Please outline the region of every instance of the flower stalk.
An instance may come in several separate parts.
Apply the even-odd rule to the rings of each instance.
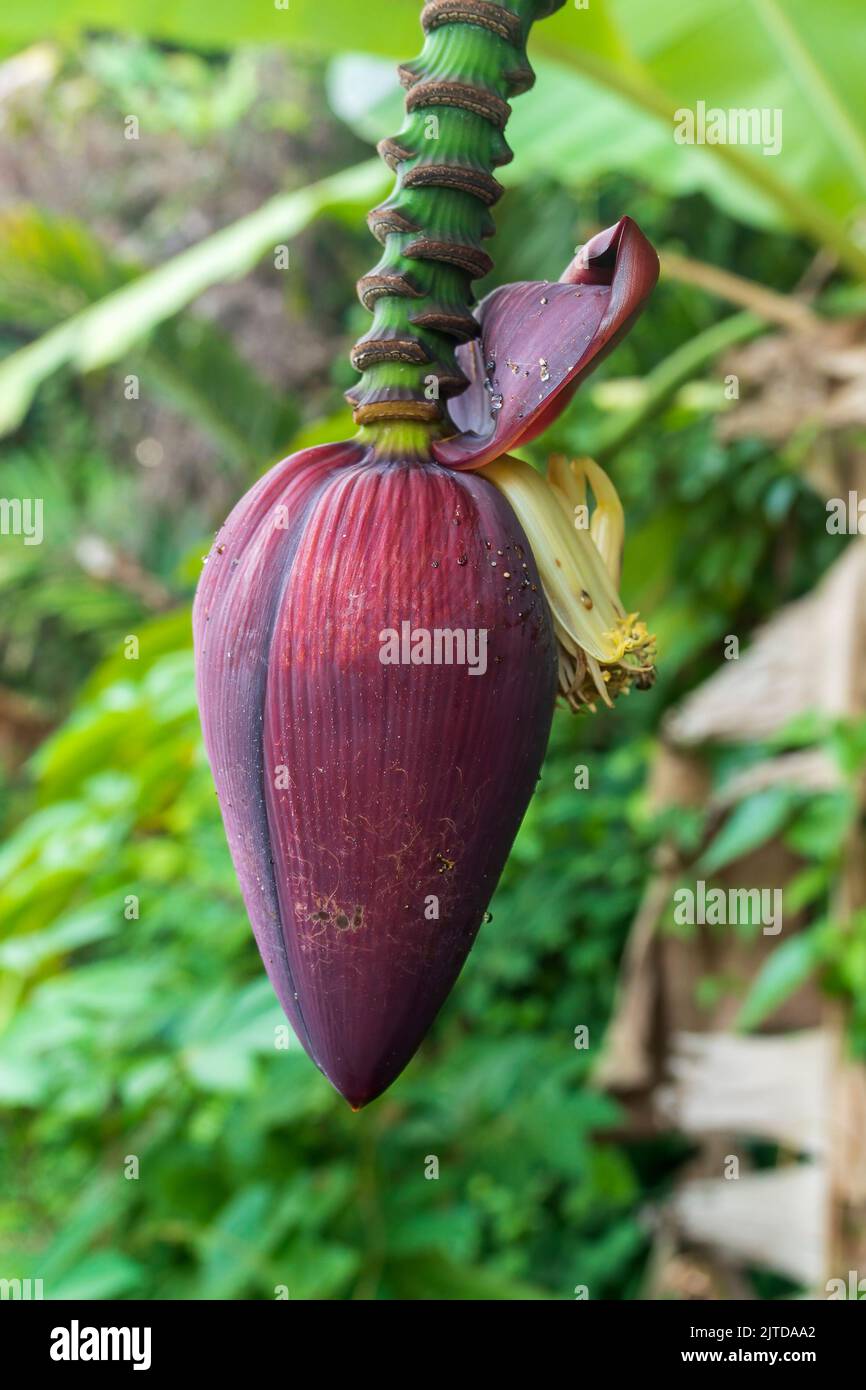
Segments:
[[[482,244],[495,230],[490,210],[503,191],[493,172],[513,157],[503,134],[511,109],[508,99],[528,89],[535,81],[525,53],[531,23],[559,9],[564,0],[431,0],[420,14],[426,40],[420,58],[398,68],[406,92],[406,121],[396,137],[379,142],[379,153],[397,175],[394,193],[370,214],[367,222],[384,249],[378,264],[357,283],[360,300],[373,313],[373,324],[352,350],[352,362],[363,378],[347,395],[354,406],[354,421],[380,441],[383,427],[398,421],[421,423],[430,438],[454,433],[446,402],[466,389],[469,382],[455,356],[456,346],[478,337],[481,327],[472,313],[472,281],[489,273],[493,262]]]

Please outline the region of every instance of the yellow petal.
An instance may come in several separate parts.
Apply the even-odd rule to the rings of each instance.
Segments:
[[[623,649],[615,630],[625,613],[601,556],[587,530],[574,528],[554,490],[536,470],[518,459],[506,455],[484,468],[484,475],[503,492],[511,504],[529,540],[560,639],[568,650],[580,649],[602,662],[618,661]]]
[[[595,504],[589,525],[590,534],[603,559],[615,586],[619,584],[624,537],[624,511],[614,485],[603,469],[590,458],[585,457],[569,462],[560,454],[549,459],[548,479],[557,491],[557,496],[571,516],[575,525],[587,515],[589,511],[578,513],[577,507],[587,508],[586,485],[588,480],[595,500]]]
[[[632,683],[651,684],[653,676],[654,640],[636,613],[627,613],[618,595],[614,576],[618,574],[624,533],[624,512],[611,482],[595,462],[586,458],[570,464],[559,455],[550,460],[549,481],[523,461],[506,455],[484,468],[484,475],[507,497],[530,543],[551,613],[559,646],[560,690],[572,708],[593,707],[598,696],[610,706],[615,696],[628,690]],[[586,504],[588,482],[596,502],[588,528],[588,514],[574,510]]]
[[[570,463],[564,455],[552,455],[548,462],[547,478],[549,483],[557,489],[561,495],[560,499],[568,510],[573,522],[578,507],[587,506],[585,480],[587,476],[576,469],[574,463]]]

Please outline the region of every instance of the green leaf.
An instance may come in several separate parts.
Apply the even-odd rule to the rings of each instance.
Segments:
[[[425,1299],[437,1301],[467,1300],[472,1301],[533,1301],[550,1299],[552,1294],[494,1270],[463,1265],[439,1255],[430,1254],[422,1258],[395,1261],[391,1271],[391,1276],[405,1299]]]
[[[122,919],[117,896],[87,906],[56,921],[50,929],[14,937],[0,945],[0,967],[22,974],[28,974],[53,955],[68,952],[111,935]]]
[[[860,61],[847,35],[857,23],[856,0],[830,0],[818,10],[806,0],[787,0],[784,12],[777,0],[700,0],[663,12],[638,0],[613,0],[575,15],[570,5],[534,27],[529,48],[539,82],[517,102],[507,131],[517,157],[502,177],[514,183],[539,170],[578,187],[615,169],[629,173],[676,197],[701,190],[726,212],[758,225],[796,227],[821,245],[833,248],[853,273],[866,277],[866,253],[846,230],[866,195],[866,118]],[[738,143],[679,145],[673,138],[678,113],[701,101],[709,108],[782,112],[781,148],[775,155]],[[383,97],[384,74],[368,67],[366,80],[358,84],[359,68],[351,58],[340,59],[331,85],[338,110],[367,138],[393,131],[398,112],[397,90]],[[363,42],[365,53],[377,52],[374,43]]]
[[[776,944],[764,963],[749,990],[735,1021],[736,1028],[742,1031],[754,1029],[773,1013],[802,985],[810,978],[820,960],[821,937],[816,927]]]
[[[785,825],[796,802],[796,794],[789,789],[774,787],[755,793],[736,805],[701,858],[700,867],[703,872],[714,873],[767,842]]]
[[[701,188],[721,206],[752,222],[792,225],[834,250],[855,273],[866,276],[866,253],[846,232],[866,192],[866,124],[860,56],[849,35],[858,31],[859,0],[827,0],[817,9],[809,0],[718,0],[691,0],[691,4],[660,9],[641,0],[610,0],[577,12],[570,4],[533,27],[529,50],[537,69],[542,58],[561,69],[559,80],[547,71],[535,91],[516,102],[512,134],[522,170],[545,167],[575,182],[615,168],[631,171],[674,194]],[[275,43],[332,54],[354,49],[392,59],[413,57],[422,47],[417,0],[388,0],[387,9],[350,0],[330,0],[325,10],[311,0],[293,0],[286,10],[221,1],[205,7],[190,0],[171,6],[154,6],[146,0],[44,0],[37,13],[9,5],[0,23],[0,41],[21,43],[98,26],[204,47],[232,49],[243,43]],[[701,101],[725,109],[782,110],[783,142],[777,157],[738,144],[679,146],[673,140],[674,114]]]
[[[84,1256],[75,1266],[45,1289],[46,1297],[56,1300],[101,1300],[118,1298],[130,1294],[141,1285],[144,1272],[140,1264],[117,1251],[103,1250]]]
[[[6,6],[0,19],[0,40],[22,44],[51,35],[69,36],[87,29],[113,29],[208,49],[231,48],[241,43],[284,44],[321,51],[368,44],[373,51],[409,56],[420,46],[419,7],[417,0],[388,0],[387,6],[360,4],[355,0],[329,0],[326,9],[314,0],[290,0],[286,7],[278,9],[272,0],[264,4],[239,4],[234,0],[178,0],[174,3],[156,5],[150,0],[41,0],[38,12]]]
[[[5,1106],[30,1105],[38,1103],[43,1094],[46,1080],[45,1069],[34,1062],[14,1055],[4,1057],[0,1055],[0,1100]]]
[[[628,63],[584,42],[562,12],[536,30],[538,47],[657,120],[657,140],[643,150],[646,169],[670,167],[674,114],[703,100],[707,107],[782,111],[782,148],[775,157],[739,143],[677,147],[679,173],[690,167],[712,180],[705,188],[722,206],[752,220],[795,226],[821,244],[834,247],[852,271],[866,276],[866,255],[847,233],[847,224],[861,202],[866,186],[862,153],[866,123],[859,59],[848,36],[858,23],[857,0],[829,0],[818,12],[809,0],[787,0],[783,23],[773,22],[777,7],[752,0],[699,0],[663,11],[637,0],[612,0],[610,8],[619,34],[633,57]],[[812,78],[804,88],[802,62],[791,63],[791,51],[808,56]],[[833,92],[834,120],[828,123],[827,91]]]

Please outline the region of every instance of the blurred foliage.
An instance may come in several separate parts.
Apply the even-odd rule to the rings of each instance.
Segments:
[[[846,241],[845,223],[866,190],[864,98],[857,47],[849,37],[860,15],[857,0],[825,0],[818,11],[809,0],[702,0],[647,8],[643,0],[611,0],[603,6],[564,6],[537,28],[534,50],[554,58],[560,74],[545,73],[545,93],[528,96],[515,116],[515,137],[520,133],[525,156],[541,151],[557,172],[566,161],[577,178],[612,169],[643,174],[649,166],[666,191],[681,193],[704,187],[737,215],[798,218],[802,226],[817,217]],[[205,49],[230,48],[239,43],[281,43],[319,51],[351,50],[402,58],[418,49],[418,4],[412,0],[360,6],[353,0],[327,0],[327,9],[306,3],[249,7],[230,2],[155,7],[146,0],[43,0],[38,11],[8,10],[0,23],[0,41],[19,44],[54,29],[69,33],[97,24]],[[684,151],[671,140],[670,119],[676,109],[706,98],[719,107],[784,107],[788,134],[775,170],[761,155],[725,145]],[[859,248],[848,243],[855,260]]]
[[[368,206],[386,182],[380,166],[363,165],[294,193],[278,196],[232,226],[221,230],[152,272],[132,278],[120,267],[104,267],[107,295],[63,320],[52,330],[0,362],[0,433],[11,431],[22,420],[39,385],[67,363],[87,372],[117,361],[150,334],[154,334],[149,350],[160,378],[179,395],[199,392],[203,398],[199,413],[211,415],[213,426],[229,435],[235,453],[244,448],[237,440],[238,420],[227,418],[219,387],[234,374],[242,378],[232,392],[262,394],[262,388],[231,357],[230,345],[210,340],[211,364],[204,360],[204,346],[189,342],[189,332],[178,332],[174,315],[213,283],[238,276],[255,264],[267,247],[304,229],[316,215],[335,208]],[[52,229],[31,212],[28,226],[21,227],[27,214],[18,213],[0,233],[0,276],[19,288],[46,270],[83,299],[89,298],[90,282],[82,270],[100,262],[101,250],[86,243],[86,232],[79,228]],[[209,376],[210,392],[199,377],[189,380],[183,364],[188,361],[207,369],[216,358],[223,380]],[[64,253],[75,240],[83,244],[72,265],[51,256],[55,248]],[[40,306],[32,305],[32,321],[36,321]],[[201,337],[206,329],[199,321],[195,329]],[[128,282],[115,289],[111,281]]]
[[[844,38],[857,17],[857,0],[826,0],[819,15],[806,0],[790,0],[784,12],[776,0],[729,0],[722,14],[714,0],[647,13],[643,0],[617,0],[576,14],[567,7],[537,27],[534,50],[543,54],[537,86],[518,103],[509,130],[521,159],[504,172],[506,183],[545,175],[573,188],[612,170],[641,175],[662,193],[684,195],[699,190],[734,215],[764,226],[797,229],[866,280],[866,252],[848,225],[866,195],[866,106],[858,58]],[[85,371],[114,360],[132,343],[212,283],[247,271],[279,235],[288,237],[329,208],[376,202],[385,180],[373,167],[359,166],[312,188],[284,195],[48,334],[0,366],[0,432],[16,427],[45,376],[70,362]],[[389,0],[389,16],[350,0],[329,0],[328,24],[307,5],[251,15],[192,5],[172,13],[99,0],[98,22],[207,45],[262,39],[328,50],[359,44],[369,53],[408,52],[417,45],[415,0]],[[99,43],[90,49],[89,69],[112,90],[119,84],[139,123],[153,116],[155,87],[165,99],[150,126],[158,131],[166,122],[187,133],[208,93],[205,67],[184,55],[167,61],[148,48]],[[337,61],[328,87],[335,109],[369,139],[399,124],[400,93],[390,67],[364,57]],[[677,113],[707,99],[714,108],[779,113],[779,148],[756,150],[737,143],[676,143],[672,135]],[[229,123],[247,109],[255,82],[234,58],[222,75],[220,119]],[[59,6],[67,29],[94,19],[93,0],[64,0]],[[12,15],[0,23],[0,36],[23,38],[28,24]],[[213,130],[219,121],[201,116],[204,128]]]
[[[189,412],[209,431],[232,461],[248,465],[280,448],[290,438],[298,419],[292,403],[279,401],[235,351],[229,339],[200,317],[166,317],[164,305],[160,321],[149,336],[150,321],[124,314],[120,342],[105,340],[105,314],[94,327],[99,344],[96,366],[124,355],[124,374],[144,378],[148,386]],[[112,258],[85,227],[69,219],[52,218],[36,208],[19,206],[0,217],[0,316],[7,330],[18,333],[59,325],[59,332],[70,338],[70,324],[82,324],[78,311],[136,279],[136,268]],[[129,349],[143,340],[141,351],[130,353]],[[30,400],[30,383],[20,409]],[[152,282],[148,298],[152,306]]]
[[[342,348],[366,321],[350,287],[375,255],[361,215],[389,183],[368,146],[398,121],[380,60],[418,50],[416,0],[272,8],[213,2],[156,7],[133,0],[43,0],[37,11],[8,7],[0,21],[6,51],[51,37],[53,58],[33,108],[16,109],[19,136],[37,142],[86,110],[119,140],[122,115],[134,109],[166,162],[225,138],[246,156],[282,128],[308,133],[339,115],[348,125],[336,164],[331,139],[312,176],[290,163],[285,181],[150,260],[147,253],[184,201],[178,193],[151,223],[100,233],[80,206],[18,200],[0,215],[0,420],[8,434],[3,493],[43,497],[49,522],[41,548],[4,536],[0,545],[0,687],[31,698],[57,727],[23,771],[7,770],[0,875],[0,1272],[43,1278],[48,1297],[234,1298],[398,1298],[505,1299],[640,1296],[650,1233],[644,1210],[669,1188],[684,1153],[672,1140],[625,1142],[618,1109],[591,1086],[626,935],[664,834],[697,851],[706,831],[701,816],[651,817],[642,790],[663,712],[719,665],[725,633],[747,634],[788,600],[808,591],[841,551],[802,467],[813,441],[719,443],[719,340],[664,377],[682,348],[731,325],[735,315],[696,285],[666,278],[636,329],[532,454],[610,452],[630,526],[622,590],[658,631],[662,667],[656,688],[595,719],[557,718],[545,770],[475,950],[421,1054],[382,1100],[353,1117],[296,1045],[284,1049],[283,1019],[259,964],[229,861],[194,709],[188,604],[207,536],[245,485],[283,451],[344,434],[350,426],[340,392],[354,378]],[[495,281],[557,276],[587,233],[629,211],[655,241],[788,293],[820,254],[842,292],[866,260],[850,219],[863,200],[864,100],[846,0],[670,5],[615,0],[580,12],[568,6],[536,31],[537,88],[516,102],[507,193],[497,214]],[[710,871],[777,830],[804,858],[796,890],[814,925],[778,948],[742,1003],[741,1024],[751,1027],[813,971],[853,1008],[852,1041],[866,1054],[866,923],[834,920],[830,893],[842,841],[857,813],[850,789],[745,803],[706,848]],[[241,288],[311,322],[331,354],[327,369],[299,361],[292,380],[262,369],[232,321],[201,298],[243,275]],[[783,155],[673,144],[670,115],[700,96],[720,105],[785,107]],[[851,779],[861,767],[862,730],[807,729],[801,742],[832,745]],[[281,46],[299,63],[282,97],[262,94],[267,45]],[[638,379],[662,380],[645,418],[623,430]],[[274,246],[291,240],[292,274],[271,275]],[[130,374],[140,379],[142,400],[118,409]],[[575,790],[575,766],[589,768],[590,790]]]

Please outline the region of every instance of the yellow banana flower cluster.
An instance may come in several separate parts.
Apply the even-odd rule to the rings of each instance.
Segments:
[[[506,454],[484,468],[484,475],[506,495],[530,542],[553,619],[559,650],[559,690],[571,709],[595,708],[598,697],[610,707],[617,695],[628,692],[633,683],[646,689],[654,680],[655,640],[637,614],[627,612],[618,593],[624,534],[623,508],[611,480],[597,464],[586,458],[569,462],[561,455],[550,458],[547,479],[523,461]],[[595,502],[591,514],[586,488],[590,488]]]

